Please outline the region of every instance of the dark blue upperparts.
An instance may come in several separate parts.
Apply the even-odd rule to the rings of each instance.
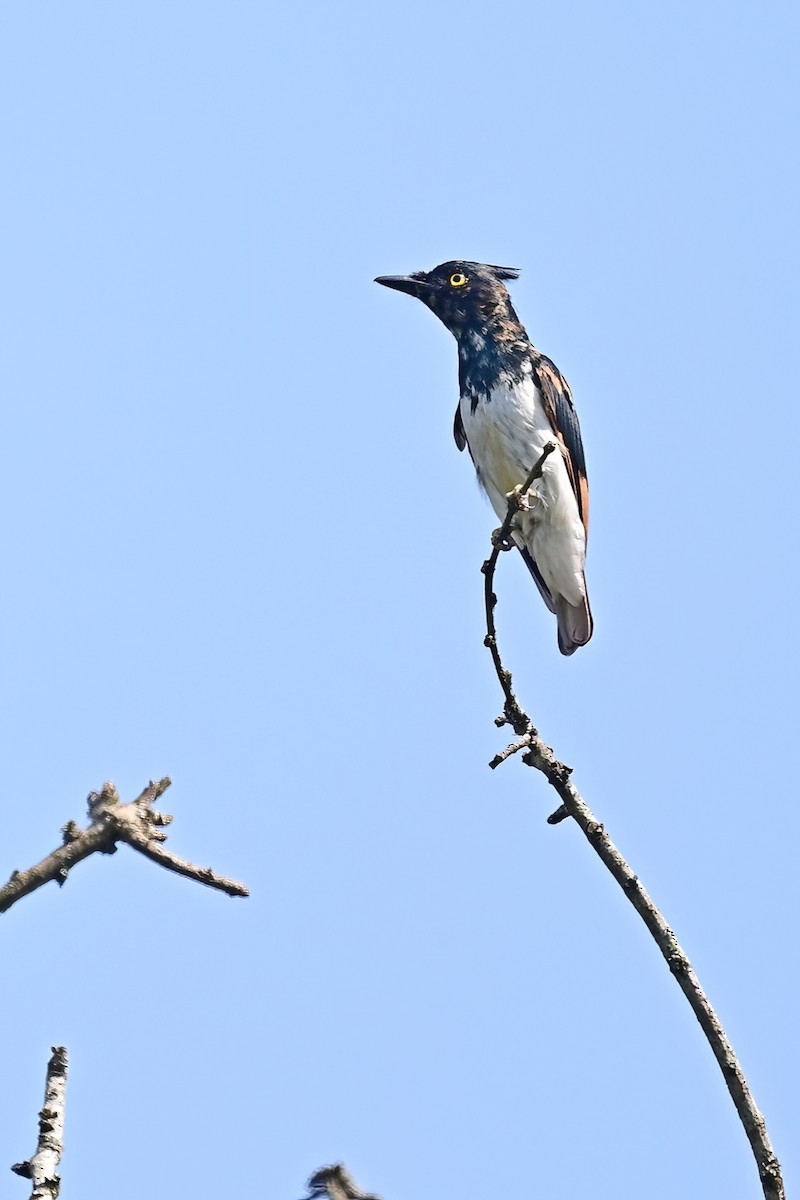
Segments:
[[[472,413],[476,410],[478,403],[482,400],[490,401],[492,392],[500,383],[513,384],[520,381],[526,373],[530,373],[530,345],[520,325],[519,329],[524,337],[511,340],[498,339],[489,328],[483,326],[479,329],[467,329],[458,334],[459,376],[460,395],[470,397]]]

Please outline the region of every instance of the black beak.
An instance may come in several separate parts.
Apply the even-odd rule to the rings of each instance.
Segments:
[[[398,275],[394,276],[381,276],[376,278],[375,282],[387,287],[403,292],[421,299],[426,294],[434,290],[433,285],[425,281],[410,275]]]

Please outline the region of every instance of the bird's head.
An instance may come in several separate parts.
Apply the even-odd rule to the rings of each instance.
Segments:
[[[329,1200],[380,1200],[380,1197],[366,1194],[355,1184],[344,1165],[339,1162],[320,1169],[311,1176],[307,1185],[308,1195],[304,1200],[325,1197]]]
[[[383,285],[416,297],[428,306],[458,339],[469,329],[483,334],[506,325],[518,328],[519,324],[504,282],[518,277],[519,271],[513,269],[461,260],[453,260],[440,265],[428,272],[423,271],[404,276],[380,276],[375,281]]]

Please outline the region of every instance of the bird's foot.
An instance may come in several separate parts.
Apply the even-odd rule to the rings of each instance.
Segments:
[[[525,489],[523,484],[517,484],[510,492],[506,493],[506,498],[509,504],[517,508],[518,511],[525,512],[530,511],[534,503],[538,498],[535,489],[532,487]]]
[[[498,548],[502,551],[507,551],[513,549],[515,544],[511,539],[510,534],[506,533],[502,527],[494,530],[491,534],[491,543],[493,548]]]

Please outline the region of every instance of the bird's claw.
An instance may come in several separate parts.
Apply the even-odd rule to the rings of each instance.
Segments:
[[[524,489],[524,484],[517,484],[510,492],[506,493],[506,498],[509,504],[513,504],[519,511],[529,511],[531,507],[531,500],[533,497],[532,488]]]
[[[514,544],[509,535],[505,533],[502,528],[496,528],[491,535],[491,543],[494,548],[498,548],[502,551],[507,551],[514,548]]]

